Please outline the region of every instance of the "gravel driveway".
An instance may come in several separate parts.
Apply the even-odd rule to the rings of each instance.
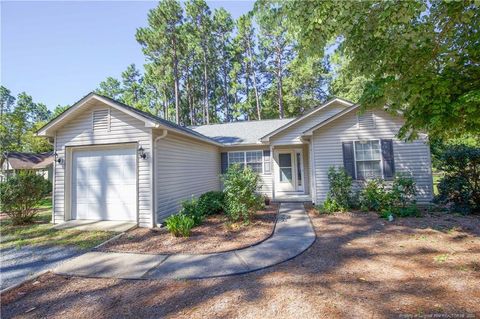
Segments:
[[[72,257],[79,255],[83,251],[77,248],[65,246],[22,246],[24,247],[17,248],[13,247],[0,250],[0,288],[4,289],[28,279],[41,271],[52,268],[58,264]]]

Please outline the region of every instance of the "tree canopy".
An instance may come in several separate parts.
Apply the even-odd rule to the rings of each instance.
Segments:
[[[134,35],[145,56],[145,66],[128,65],[118,78],[106,77],[94,91],[182,125],[198,125],[243,120],[255,120],[298,116],[335,95],[359,103],[364,108],[377,108],[387,106],[390,112],[403,114],[406,122],[399,133],[400,138],[414,139],[420,131],[428,132],[433,145],[443,145],[446,140],[480,140],[480,16],[479,3],[472,0],[458,1],[423,0],[405,1],[257,0],[253,10],[235,19],[223,7],[212,11],[204,0],[162,0],[148,13],[146,26],[137,29]],[[37,152],[50,150],[51,146],[46,140],[36,138],[33,133],[48,120],[64,111],[69,106],[58,106],[52,113],[44,104],[36,102],[25,92],[14,97],[3,85],[0,89],[0,142],[2,151],[16,150]]]
[[[323,56],[325,49],[333,39],[338,45],[336,52],[342,56],[344,62],[332,87],[336,92],[348,92],[355,88],[351,93],[365,109],[387,105],[392,112],[402,112],[406,122],[399,136],[414,138],[419,130],[424,130],[435,136],[448,137],[457,136],[467,133],[478,135],[480,131],[480,14],[478,2],[472,1],[351,1],[270,1],[266,0],[256,4],[260,9],[273,4],[286,18],[289,31],[298,42],[300,54],[306,56]]]

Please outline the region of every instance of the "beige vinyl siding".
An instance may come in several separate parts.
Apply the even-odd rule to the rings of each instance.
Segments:
[[[151,128],[146,128],[144,122],[114,108],[110,108],[110,116],[109,129],[93,131],[92,111],[108,109],[109,107],[99,102],[93,106],[87,107],[78,115],[75,118],[68,122],[56,132],[55,145],[59,158],[66,159],[65,147],[128,143],[137,143],[143,147],[147,156],[146,160],[138,159],[137,192],[138,201],[137,205],[139,226],[152,227],[152,214],[151,169],[152,153]],[[63,162],[62,164],[56,163],[55,168],[54,209],[54,219],[56,223],[61,222],[65,220],[66,207],[70,204],[66,195],[67,185],[65,185],[66,177],[65,179],[66,166],[71,164]]]
[[[417,201],[422,202],[429,202],[432,198],[432,189],[431,160],[429,147],[425,138],[410,142],[399,141],[395,136],[402,125],[402,120],[398,117],[394,117],[381,110],[369,111],[362,117],[374,119],[370,121],[362,121],[359,126],[356,110],[354,110],[320,128],[313,133],[313,154],[315,166],[315,171],[316,203],[323,202],[329,189],[327,173],[330,166],[343,167],[343,157],[342,142],[362,139],[366,140],[379,139],[393,139],[395,173],[406,173],[415,179],[417,187]]]
[[[271,164],[271,172],[267,174],[263,173],[259,174],[260,178],[259,185],[260,186],[259,193],[263,194],[269,197],[269,198],[273,198],[273,162]],[[238,147],[233,147],[223,148],[219,151],[224,152],[247,151],[259,151],[270,150],[269,146],[240,146]],[[272,161],[273,159],[273,152],[270,157]],[[263,159],[265,162],[265,157]]]
[[[294,124],[290,127],[282,131],[275,135],[270,138],[270,145],[283,145],[300,144],[304,143],[300,140],[300,136],[307,130],[320,123],[343,110],[346,106],[342,104],[338,103],[333,103],[327,106],[323,109],[318,111],[302,120]]]
[[[156,223],[162,223],[165,218],[179,211],[181,202],[193,197],[197,197],[206,192],[220,189],[220,154],[217,147],[190,139],[178,136],[173,133],[169,132],[166,137],[157,140],[156,147],[156,167],[157,219]]]

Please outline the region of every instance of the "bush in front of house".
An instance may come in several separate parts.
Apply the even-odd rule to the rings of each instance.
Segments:
[[[375,179],[367,181],[366,184],[360,193],[360,206],[362,210],[378,212],[382,218],[386,218],[390,215],[401,217],[417,217],[421,214],[417,208],[415,200],[416,194],[416,185],[414,179],[397,173],[389,189],[382,180]]]
[[[388,195],[385,185],[383,181],[379,179],[373,179],[367,181],[361,191],[359,195],[360,205],[361,210],[366,211],[372,211],[379,212],[385,208],[389,207],[388,200],[389,202]]]
[[[41,176],[37,175],[32,172],[21,172],[0,183],[0,194],[1,210],[11,218],[13,224],[18,225],[32,222],[38,212],[38,207],[44,197],[52,190],[48,188],[51,184]]]
[[[253,171],[250,167],[243,168],[238,165],[231,165],[223,177],[224,184],[225,204],[225,214],[232,223],[241,220],[246,224],[250,223],[253,213],[262,206],[262,196],[257,193],[259,178],[258,174]]]
[[[352,192],[352,179],[345,170],[344,168],[340,168],[330,167],[328,173],[328,177],[330,188],[326,199],[322,204],[317,206],[316,208],[319,213],[331,213],[340,211],[344,212],[356,206],[355,197]]]
[[[198,202],[199,204],[199,200],[195,198],[192,198],[192,199],[184,201],[181,204],[181,208],[179,212],[179,214],[181,214],[190,217],[194,222],[194,226],[196,226],[200,225],[203,221],[205,216],[203,212],[199,207]]]
[[[191,230],[195,225],[194,219],[191,217],[181,213],[168,217],[165,221],[167,230],[171,233],[176,237],[189,237],[191,233]]]
[[[439,155],[438,159],[439,163],[439,169],[443,171],[445,175],[440,181],[438,185],[439,194],[435,199],[440,203],[447,206],[450,211],[466,214],[473,213],[480,213],[480,148],[478,147],[463,145],[453,145],[446,148],[443,153]]]
[[[202,215],[206,216],[216,214],[222,213],[224,211],[225,201],[225,194],[221,191],[210,191],[201,195],[198,200],[197,206]]]

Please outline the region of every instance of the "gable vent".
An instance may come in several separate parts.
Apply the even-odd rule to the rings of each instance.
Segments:
[[[374,113],[370,111],[367,111],[361,114],[357,114],[357,127],[362,129],[363,128],[375,128],[376,124],[375,123],[375,118]]]
[[[108,109],[101,109],[103,110],[99,110],[93,111],[92,118],[93,116],[93,131],[109,131],[110,129],[110,110]]]

